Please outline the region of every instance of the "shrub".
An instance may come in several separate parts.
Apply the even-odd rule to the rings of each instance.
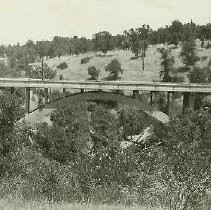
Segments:
[[[200,59],[203,61],[205,61],[208,57],[209,56],[204,56]]]
[[[207,72],[207,68],[194,67],[192,71],[190,72],[188,76],[190,81],[190,82],[195,83],[205,83],[207,80],[208,73]]]
[[[27,76],[31,78],[42,79],[42,78],[45,79],[52,79],[56,76],[57,72],[53,70],[45,63],[44,62],[43,69],[39,66],[36,66],[35,69],[31,69],[31,70],[27,72]]]
[[[123,74],[124,70],[123,68],[122,70],[121,63],[116,59],[113,60],[105,67],[105,71],[111,72],[110,73],[109,79],[113,80],[117,80],[120,79],[120,74]]]
[[[91,59],[93,57],[86,57],[81,59],[81,64],[83,64],[88,63]]]
[[[98,77],[100,72],[99,68],[98,70],[95,66],[90,66],[88,69],[88,74],[92,77],[89,79],[94,80],[96,80]]]
[[[188,70],[189,69],[185,66],[181,66],[177,68],[176,67],[176,71],[179,73],[187,72]]]
[[[211,48],[211,45],[209,41],[206,46],[206,50],[207,49]]]
[[[64,77],[61,73],[59,76],[59,80],[63,80],[64,78]]]
[[[65,62],[60,63],[57,67],[57,68],[62,70],[68,68],[68,64]]]

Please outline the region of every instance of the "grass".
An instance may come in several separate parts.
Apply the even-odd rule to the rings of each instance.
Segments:
[[[57,70],[58,74],[56,79],[59,79],[59,74],[63,75],[65,79],[72,80],[86,80],[90,77],[87,70],[89,66],[95,66],[101,70],[100,74],[99,79],[103,79],[108,76],[108,72],[104,70],[105,66],[114,59],[118,59],[122,65],[123,69],[125,70],[122,76],[122,80],[126,81],[147,81],[160,80],[159,73],[161,69],[160,64],[160,54],[157,50],[158,48],[167,47],[161,44],[162,45],[150,46],[149,47],[146,54],[145,63],[145,71],[142,70],[142,62],[141,58],[133,60],[130,59],[135,56],[130,50],[126,51],[120,50],[110,51],[105,55],[99,56],[99,52],[91,52],[83,54],[76,56],[63,56],[60,58],[52,58],[47,60],[46,63],[55,70]],[[210,58],[211,53],[211,49],[201,49],[199,43],[197,47],[198,51],[197,52],[199,57],[207,57],[207,59],[203,61],[200,61],[196,64],[199,66],[205,66],[208,62]],[[181,50],[181,46],[177,47],[179,48],[172,49],[172,54],[175,58],[175,68],[183,66],[181,58],[179,55]],[[57,65],[62,62],[66,62],[68,64],[68,68],[61,71],[57,69]],[[85,57],[91,57],[92,59],[87,63],[81,65],[81,60]],[[180,75],[184,75],[184,73],[180,73]],[[187,82],[187,76],[185,80]]]
[[[42,203],[36,202],[30,202],[12,201],[12,202],[5,200],[0,200],[0,209],[3,210],[161,210],[161,208],[151,208],[136,206],[138,207],[132,207],[105,205],[88,205],[76,204],[56,203],[40,202]]]
[[[97,54],[93,52],[80,55],[76,57],[74,56],[69,56],[58,58],[53,58],[46,61],[49,66],[56,70],[56,66],[61,62],[67,62],[68,68],[62,71],[61,74],[63,74],[65,79],[74,80],[85,80],[90,77],[87,70],[89,66],[95,66],[101,70],[101,73],[98,79],[102,79],[108,76],[108,72],[104,71],[105,66],[109,63],[114,59],[118,59],[122,65],[123,69],[125,70],[121,80],[127,81],[125,80],[136,81],[150,81],[159,79],[159,69],[160,71],[159,62],[159,53],[154,54],[155,48],[150,48],[148,51],[147,56],[145,60],[145,71],[142,70],[142,63],[141,58],[134,60],[129,59],[134,56],[131,51],[127,51],[119,50],[108,52],[108,56],[97,56]],[[81,65],[81,59],[85,57],[92,57],[89,63]]]

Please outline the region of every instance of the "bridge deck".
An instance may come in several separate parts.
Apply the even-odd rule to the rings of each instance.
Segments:
[[[126,81],[64,81],[66,80],[60,81],[47,80],[43,81],[38,79],[19,78],[15,79],[7,78],[0,78],[0,87],[19,87],[42,88],[55,88],[84,89],[99,90],[97,89],[108,90],[129,90],[152,91],[161,91],[176,92],[180,92],[211,93],[211,84],[205,84],[183,83],[174,83],[152,82],[148,82]]]

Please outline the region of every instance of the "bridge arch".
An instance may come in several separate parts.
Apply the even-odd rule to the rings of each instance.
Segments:
[[[136,107],[139,110],[146,114],[152,121],[164,123],[168,123],[169,119],[167,115],[160,111],[156,110],[152,107],[146,102],[140,101],[129,96],[122,95],[110,92],[100,91],[89,91],[91,92],[87,92],[72,94],[67,96],[48,103],[44,107],[43,111],[36,110],[25,116],[24,120],[31,122],[36,123],[36,121],[42,121],[42,118],[48,119],[50,115],[53,110],[63,107],[64,105],[71,104],[76,104],[81,102],[96,101],[110,101],[115,102],[119,104],[123,104]]]

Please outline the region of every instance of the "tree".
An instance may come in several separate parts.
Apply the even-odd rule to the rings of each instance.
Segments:
[[[163,48],[161,48],[162,49],[159,49],[160,54],[161,52],[161,64],[162,70],[160,72],[160,77],[161,77],[163,82],[172,82],[172,75],[171,77],[172,72],[174,69],[174,61],[175,63],[174,57],[170,55],[170,53],[171,51],[167,49]]]
[[[171,26],[168,27],[169,34],[168,41],[169,44],[173,44],[178,45],[179,41],[180,41],[184,39],[184,35],[183,24],[178,20],[174,20],[171,25]]]
[[[58,68],[61,70],[63,70],[67,68],[68,68],[68,64],[65,62],[60,63],[57,67]]]
[[[196,63],[199,59],[199,58],[196,53],[196,45],[195,41],[193,37],[190,37],[188,40],[184,41],[182,45],[182,49],[180,55],[182,58],[182,60],[187,70],[191,70]]]
[[[138,58],[140,53],[142,60],[142,67],[144,72],[144,59],[146,55],[146,53],[148,46],[150,29],[149,25],[145,25],[145,24],[140,28],[133,29],[133,28],[128,31],[128,35],[132,52],[134,53],[136,58]]]
[[[210,140],[211,136],[210,128],[211,124],[210,115],[207,111],[200,110],[194,112],[188,111],[184,114],[175,116],[167,127],[157,128],[155,132],[156,136],[161,142],[165,142],[166,147],[162,147],[163,155],[160,154],[162,164],[158,165],[162,170],[159,182],[163,185],[168,196],[169,201],[173,201],[174,209],[199,209],[200,202],[204,200],[206,196],[206,190],[210,189],[211,183],[210,168],[210,157],[211,145]]]
[[[22,103],[23,105],[23,101],[21,97],[19,97],[15,94],[10,94],[9,95],[7,91],[2,91],[0,94],[0,143],[0,159],[3,155],[4,156],[10,152],[15,143],[13,140],[13,135],[15,124],[23,115],[23,111],[21,108]]]
[[[106,71],[110,72],[110,76],[109,79],[114,80],[119,80],[120,78],[120,74],[123,74],[124,70],[122,69],[121,64],[117,59],[112,60],[105,68],[105,72]]]
[[[95,66],[92,66],[88,67],[88,74],[92,77],[89,79],[93,80],[96,80],[98,77],[100,72],[99,68],[98,70]]]
[[[27,76],[31,78],[44,79],[52,79],[56,76],[57,72],[53,70],[45,63],[43,64],[43,68],[39,66],[35,66],[34,68],[32,67],[28,70],[27,75]]]
[[[188,76],[191,83],[206,83],[208,80],[208,69],[206,67],[202,68],[198,67],[194,66],[196,67],[193,67],[193,69],[189,74]]]
[[[51,44],[53,44],[49,41],[37,41],[36,47],[36,51],[40,58],[41,59],[45,56],[51,56],[52,54],[52,50],[51,46],[52,48]]]
[[[101,51],[105,54],[109,51],[113,49],[114,49],[114,45],[112,40],[112,36],[109,32],[105,31],[101,32],[100,32],[93,35],[93,39],[94,49],[97,50]]]

